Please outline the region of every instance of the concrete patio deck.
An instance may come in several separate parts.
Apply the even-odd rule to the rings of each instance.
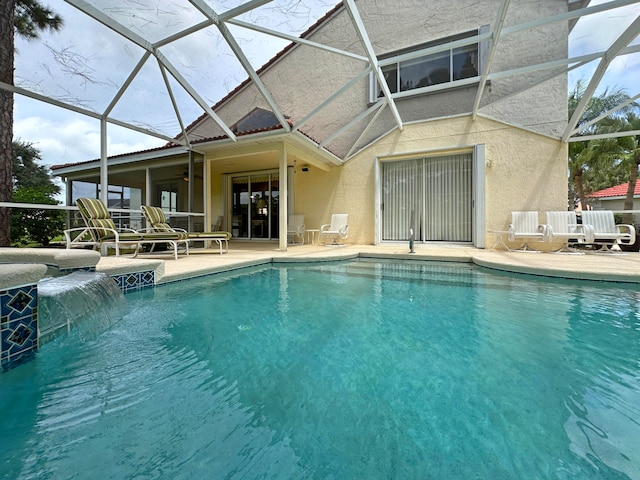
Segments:
[[[230,242],[229,252],[221,255],[217,249],[191,249],[189,256],[181,255],[177,262],[168,253],[139,255],[136,259],[129,256],[100,258],[96,270],[111,274],[146,268],[155,270],[157,285],[188,278],[273,262],[310,262],[340,260],[361,257],[385,258],[472,263],[489,268],[518,273],[587,280],[640,283],[640,254],[636,252],[626,252],[618,254],[575,254],[512,252],[457,246],[416,245],[414,254],[410,254],[408,245],[348,245],[342,246],[298,245],[289,247],[286,252],[279,251],[277,242],[240,242]]]

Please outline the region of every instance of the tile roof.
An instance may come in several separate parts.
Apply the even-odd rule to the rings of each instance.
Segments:
[[[621,197],[625,197],[627,193],[629,182],[615,186],[611,187],[592,193],[587,197],[594,198]],[[635,184],[634,196],[640,195],[640,180]]]

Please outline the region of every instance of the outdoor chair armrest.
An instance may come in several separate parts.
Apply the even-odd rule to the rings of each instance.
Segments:
[[[534,237],[540,236],[542,241],[546,241],[548,237],[547,228],[548,226],[543,224],[539,224],[536,229],[536,231],[529,234],[532,238]],[[507,231],[508,237],[507,235],[508,240],[512,242],[517,240],[515,225],[509,223]],[[521,236],[527,236],[526,234]]]
[[[324,224],[320,226],[320,232],[326,231],[331,225],[332,224]]]
[[[636,235],[636,231],[634,225],[624,224],[619,224],[615,226],[620,234],[628,233],[630,237],[627,241],[619,240],[619,243],[627,245],[635,243]]]
[[[94,230],[105,231],[111,232],[113,236],[117,238],[121,234],[135,234],[140,233],[134,229],[126,228],[114,229],[106,227],[97,227],[85,226],[83,227],[78,227],[69,229],[65,229],[63,232],[68,239],[70,237],[70,233],[75,231],[84,232],[89,232]]]
[[[580,232],[584,234],[585,238],[584,243],[590,244],[595,242],[595,235],[593,227],[591,225],[577,224],[571,226],[574,227],[575,225],[576,232]]]
[[[69,245],[74,240],[79,237],[81,237],[84,233],[88,233],[89,231],[87,227],[77,227],[75,228],[67,229],[63,230],[63,234],[64,234],[67,241],[67,245]],[[72,241],[71,234],[73,232],[80,232],[78,235],[74,236],[74,237]]]

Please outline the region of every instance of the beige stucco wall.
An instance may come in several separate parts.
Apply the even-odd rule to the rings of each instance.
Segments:
[[[389,134],[341,167],[337,167],[326,173],[313,168],[307,173],[297,172],[295,176],[296,213],[305,213],[307,228],[317,228],[320,224],[328,222],[332,213],[348,213],[350,226],[348,243],[373,244],[375,237],[374,213],[375,177],[376,158],[392,155],[412,157],[421,152],[431,153],[440,149],[445,155],[448,151],[485,144],[485,199],[486,231],[503,230],[507,227],[511,210],[565,210],[567,200],[567,186],[566,182],[567,158],[566,146],[556,140],[494,121],[478,117],[475,122],[468,116],[458,118],[407,125],[404,130]],[[486,233],[486,243],[489,247],[493,242],[492,234]]]

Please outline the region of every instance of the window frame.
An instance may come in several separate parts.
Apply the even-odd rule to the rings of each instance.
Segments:
[[[479,27],[479,28],[429,42],[417,45],[378,56],[378,63],[383,73],[394,72],[396,77],[394,84],[396,91],[391,91],[391,97],[394,99],[424,94],[442,90],[456,88],[479,82],[490,40],[483,39],[489,32],[489,25]],[[443,52],[447,54],[449,61],[449,80],[421,87],[412,88],[403,90],[400,82],[402,65],[410,62],[415,65],[425,61],[429,57],[442,56]],[[471,45],[477,45],[477,74],[465,78],[455,79],[454,65],[455,51],[467,48]],[[369,77],[369,100],[371,104],[378,102],[385,95],[378,95],[382,92],[376,76],[372,71]],[[477,42],[465,43],[464,41],[473,37],[480,37]],[[429,49],[433,50],[426,53],[416,55],[416,53]],[[444,49],[433,48],[445,46],[445,45],[454,44]],[[464,45],[459,45],[460,41]]]

